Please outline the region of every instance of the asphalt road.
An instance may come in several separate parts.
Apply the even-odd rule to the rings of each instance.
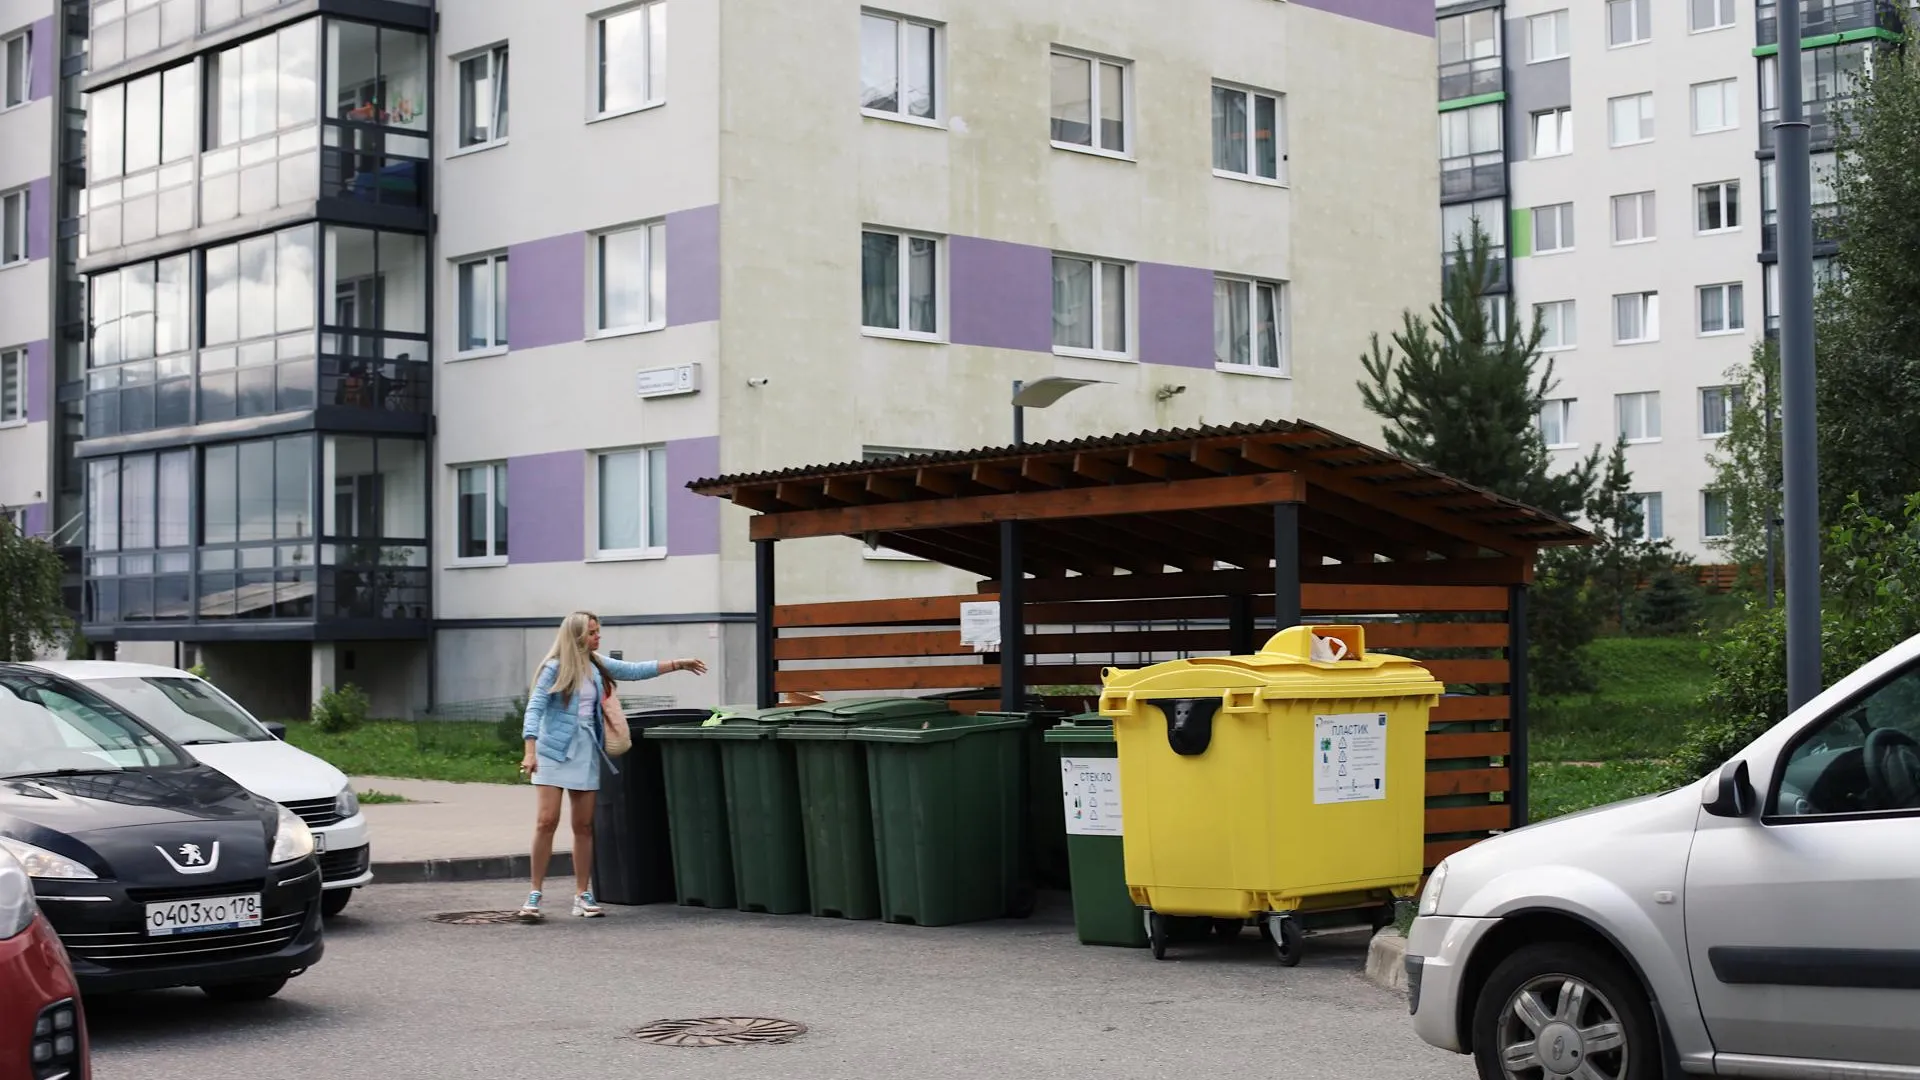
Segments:
[[[1363,980],[1364,934],[1313,939],[1302,966],[1283,970],[1251,931],[1237,943],[1185,946],[1157,964],[1142,950],[1082,947],[1073,936],[1068,912],[1052,906],[1030,921],[928,929],[651,906],[608,909],[601,921],[550,916],[547,925],[454,926],[427,921],[436,912],[513,907],[524,895],[504,884],[383,886],[363,890],[330,929],[325,960],[265,1004],[220,1005],[189,989],[89,1001],[97,1080],[256,1080],[316,1076],[560,1080],[644,1075],[725,1080],[1039,1078],[1262,1080],[1471,1080],[1468,1061],[1427,1047],[1411,1031],[1403,999]],[[633,1041],[631,1029],[657,1019],[708,1016],[761,1016],[798,1021],[810,1030],[790,1044],[723,1048],[658,1047]]]

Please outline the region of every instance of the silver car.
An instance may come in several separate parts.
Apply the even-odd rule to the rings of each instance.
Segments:
[[[1474,1056],[1482,1080],[1652,1080],[1689,1074],[1785,1079],[1920,1080],[1920,636],[1874,659],[1747,746],[1716,774],[1680,790],[1556,819],[1491,839],[1447,858],[1430,876],[1408,944],[1406,963],[1415,1028],[1429,1044]]]

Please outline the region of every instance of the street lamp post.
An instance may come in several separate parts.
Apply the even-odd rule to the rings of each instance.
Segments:
[[[1013,422],[1014,442],[1016,446],[1024,444],[1024,409],[1029,408],[1048,408],[1070,392],[1086,386],[1110,384],[1110,380],[1085,379],[1056,376],[1047,376],[1029,383],[1017,379],[1013,381],[1010,401],[1013,407]]]
[[[1816,452],[1812,247],[1809,160],[1810,127],[1804,118],[1800,0],[1779,3],[1779,81],[1780,121],[1775,125],[1779,200],[1779,253],[1781,309],[1782,432],[1788,708],[1797,709],[1819,693],[1821,676],[1818,506]]]

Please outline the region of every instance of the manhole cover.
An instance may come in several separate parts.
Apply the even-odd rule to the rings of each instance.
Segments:
[[[634,1037],[644,1043],[669,1046],[713,1046],[755,1044],[775,1044],[788,1042],[805,1033],[806,1027],[799,1023],[778,1019],[743,1017],[673,1019],[656,1021],[635,1030]]]
[[[483,925],[516,923],[520,921],[516,911],[467,911],[438,913],[430,917],[431,921],[455,925]]]

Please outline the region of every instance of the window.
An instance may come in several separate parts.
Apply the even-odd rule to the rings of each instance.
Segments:
[[[1727,181],[1696,186],[1696,232],[1709,233],[1736,230],[1740,225],[1740,185],[1738,181]]]
[[[505,560],[509,553],[508,541],[507,467],[503,462],[460,467],[456,471],[456,521],[454,558],[459,561],[478,560]]]
[[[421,440],[328,435],[323,447],[323,538],[352,538],[362,540],[418,540],[425,537],[427,528],[427,451]]]
[[[461,263],[457,268],[458,286],[459,352],[467,352],[505,348],[508,344],[507,319],[508,256],[501,254]]]
[[[1441,185],[1443,198],[1466,196],[1488,196],[1500,194],[1505,185],[1506,163],[1503,138],[1503,104],[1491,103],[1441,112],[1438,117],[1441,163]]]
[[[1614,295],[1615,344],[1628,344],[1657,341],[1659,337],[1659,309],[1657,292]]]
[[[1607,0],[1608,37],[1609,47],[1619,47],[1647,42],[1651,39],[1651,0]]]
[[[1701,435],[1705,437],[1715,437],[1726,434],[1730,429],[1733,411],[1742,405],[1743,397],[1740,387],[1721,386],[1700,388],[1701,412]]]
[[[315,20],[295,25],[224,50],[207,60],[206,93],[206,141],[208,149],[220,148],[317,122],[321,95],[316,73],[319,44]],[[129,140],[135,136],[134,102],[129,94],[126,123]],[[370,55],[375,51],[370,43],[364,50]],[[338,57],[340,42],[333,43]],[[135,171],[131,160],[126,171]]]
[[[500,143],[508,138],[509,96],[508,71],[508,46],[500,45],[459,62],[459,118],[458,147],[464,148]]]
[[[1489,246],[1489,259],[1497,262],[1505,259],[1507,248],[1505,203],[1502,199],[1492,199],[1469,203],[1455,203],[1444,205],[1441,209],[1443,232],[1443,266],[1451,267],[1456,254],[1463,250],[1470,256],[1473,249],[1475,228],[1485,235]],[[1504,270],[1496,265],[1493,270],[1497,278]]]
[[[593,266],[596,334],[605,335],[657,329],[665,324],[666,254],[664,222],[654,222],[596,234],[593,238]]]
[[[936,453],[936,450],[895,447],[865,446],[862,455],[864,461],[873,462]],[[919,556],[912,555],[874,543],[869,540],[862,540],[863,558],[877,560],[922,562],[927,561]]]
[[[1532,157],[1541,158],[1565,155],[1573,152],[1571,111],[1568,107],[1532,113]]]
[[[1563,203],[1533,208],[1534,253],[1539,254],[1570,251],[1575,247],[1573,203]]]
[[[1657,237],[1656,209],[1655,192],[1648,191],[1612,197],[1613,242],[1617,244],[1633,243],[1652,240]]]
[[[1661,436],[1659,405],[1659,393],[1655,391],[1616,395],[1618,434],[1630,442],[1647,442],[1660,440]]]
[[[12,108],[26,103],[31,91],[31,31],[13,34],[0,41],[0,91],[0,107]]]
[[[1130,73],[1128,63],[1057,51],[1051,54],[1051,140],[1056,146],[1089,148],[1123,156],[1131,151],[1127,120]]]
[[[1501,22],[1499,9],[1483,9],[1437,19],[1436,27],[1439,67],[1439,100],[1448,101],[1499,91],[1502,85]]]
[[[1276,95],[1216,85],[1212,89],[1213,149],[1213,167],[1216,174],[1238,178],[1284,182],[1286,157],[1282,98]]]
[[[1738,105],[1738,80],[1729,79],[1698,84],[1691,86],[1693,134],[1703,134],[1735,129],[1739,126]]]
[[[1507,295],[1499,294],[1488,294],[1480,297],[1480,308],[1486,328],[1485,340],[1490,344],[1505,341],[1509,328],[1509,308]]]
[[[1053,259],[1053,343],[1056,351],[1099,354],[1105,356],[1125,356],[1128,350],[1128,267],[1120,263],[1057,255]]]
[[[1730,516],[1730,503],[1726,492],[1719,491],[1701,491],[1702,509],[1702,538],[1706,540],[1725,539],[1731,535]]]
[[[1744,285],[1736,282],[1698,287],[1699,333],[1703,335],[1734,333],[1744,330]]]
[[[1528,61],[1532,63],[1564,58],[1570,55],[1570,14],[1567,8],[1529,17],[1527,21],[1528,45]]]
[[[26,414],[26,353],[20,349],[0,350],[0,425],[22,422]]]
[[[0,266],[11,265],[27,261],[29,255],[27,242],[28,222],[28,191],[18,190],[0,196]]]
[[[930,237],[869,230],[862,233],[862,289],[861,308],[862,326],[871,331],[885,331],[931,338],[940,332],[938,293],[938,241]]]
[[[1778,788],[1769,798],[1768,815],[1780,817],[1869,814],[1907,814],[1920,809],[1920,787],[1913,745],[1920,737],[1920,668],[1909,667],[1810,726],[1795,740],[1778,777]]]
[[[1651,92],[1609,99],[1611,145],[1616,147],[1648,142],[1654,139],[1654,99]]]
[[[666,454],[662,446],[600,453],[595,455],[597,526],[595,552],[598,557],[657,557],[666,555]]]
[[[1550,448],[1561,448],[1575,445],[1572,429],[1572,410],[1576,399],[1551,399],[1543,402],[1539,414],[1539,427],[1544,442]]]
[[[595,22],[596,82],[595,117],[615,116],[665,102],[666,51],[667,37],[665,0],[657,0],[599,17]]]
[[[1663,495],[1657,493],[1636,493],[1629,496],[1629,501],[1642,518],[1641,529],[1639,538],[1644,541],[1657,541],[1665,538],[1663,514]]]
[[[934,120],[938,116],[941,33],[937,25],[872,13],[861,14],[861,109],[868,114],[894,119]]]
[[[1575,300],[1563,300],[1534,305],[1535,318],[1540,323],[1543,333],[1540,344],[1541,350],[1556,350],[1574,348],[1577,344],[1577,329]]]
[[[1696,33],[1726,28],[1735,25],[1735,0],[1690,0],[1690,30]]]
[[[1285,375],[1290,369],[1284,347],[1284,286],[1278,283],[1216,277],[1214,289],[1214,335],[1216,364],[1240,368],[1252,368]]]

